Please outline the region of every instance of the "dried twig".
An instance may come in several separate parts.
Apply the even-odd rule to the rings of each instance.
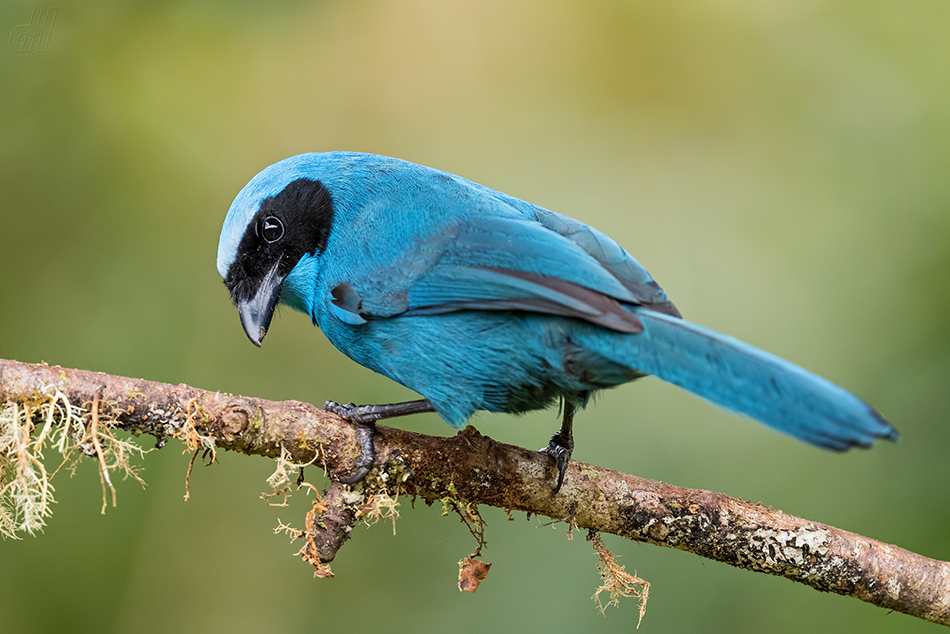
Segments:
[[[638,629],[646,610],[650,583],[634,575],[627,573],[624,566],[619,565],[611,552],[607,549],[599,535],[596,531],[590,530],[587,538],[592,544],[599,558],[598,568],[600,572],[603,583],[595,592],[592,598],[597,602],[600,612],[604,614],[608,606],[619,605],[620,597],[633,597],[640,600],[639,609]],[[600,595],[604,591],[608,592],[609,598],[606,604],[601,600]]]

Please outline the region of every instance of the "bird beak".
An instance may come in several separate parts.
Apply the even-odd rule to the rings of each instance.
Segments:
[[[280,296],[281,286],[285,276],[277,274],[278,262],[267,273],[254,296],[248,300],[239,302],[238,306],[241,322],[248,337],[254,345],[260,347],[268,329]]]

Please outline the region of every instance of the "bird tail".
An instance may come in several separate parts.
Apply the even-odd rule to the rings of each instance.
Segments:
[[[668,315],[639,307],[632,310],[645,327],[642,333],[624,336],[636,342],[635,346],[616,346],[606,355],[628,366],[676,385],[734,412],[744,414],[780,431],[825,449],[843,451],[853,446],[867,447],[880,437],[898,441],[898,433],[875,409],[842,388],[785,360],[734,338]]]

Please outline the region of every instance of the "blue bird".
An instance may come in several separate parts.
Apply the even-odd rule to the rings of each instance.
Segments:
[[[382,418],[434,411],[449,425],[458,429],[477,411],[520,413],[563,402],[562,426],[543,451],[553,456],[559,491],[573,447],[572,425],[576,408],[585,406],[593,392],[652,375],[813,445],[836,451],[869,446],[878,438],[899,439],[896,430],[872,407],[838,386],[791,363],[734,338],[685,321],[659,285],[636,260],[608,236],[583,223],[446,172],[379,155],[343,152],[301,154],[275,163],[256,175],[236,196],[223,223],[216,263],[251,342],[260,347],[278,303],[306,313],[338,349],[355,361],[421,394],[424,400],[384,405],[341,405],[328,400],[326,407],[357,425],[362,457],[348,482],[359,481],[373,465],[372,425]]]

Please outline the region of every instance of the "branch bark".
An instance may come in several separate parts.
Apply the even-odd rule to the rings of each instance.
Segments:
[[[820,590],[838,593],[944,625],[950,625],[950,563],[932,559],[860,535],[710,491],[683,488],[579,462],[571,462],[560,494],[551,495],[551,460],[538,452],[493,441],[470,427],[447,439],[378,425],[375,437],[378,467],[355,496],[346,496],[346,488],[335,481],[326,499],[316,507],[329,521],[317,521],[309,515],[305,559],[328,563],[342,543],[356,518],[351,509],[371,492],[408,492],[430,501],[444,499],[520,511],[571,521],[578,528],[615,534],[633,540],[684,550],[741,568],[785,577]],[[351,473],[359,452],[353,427],[333,414],[297,401],[277,402],[100,373],[0,360],[0,402],[28,403],[55,387],[74,403],[91,403],[99,393],[99,410],[124,429],[157,437],[178,436],[190,425],[201,435],[212,438],[217,448],[303,463],[316,462],[334,480]]]

